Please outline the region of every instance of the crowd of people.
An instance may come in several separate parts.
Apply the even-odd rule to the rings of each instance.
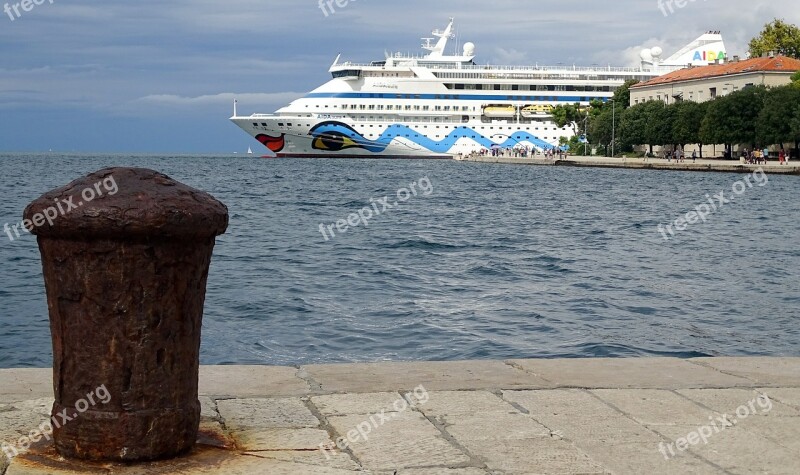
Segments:
[[[568,155],[567,152],[556,147],[552,147],[545,149],[539,149],[535,147],[520,146],[512,147],[495,147],[491,149],[482,148],[479,152],[470,155],[482,156],[520,158],[524,158],[540,156],[546,159],[566,159]]]
[[[768,148],[760,149],[748,149],[746,148],[741,151],[740,158],[741,163],[746,164],[766,164],[770,157],[777,157],[780,165],[788,165],[789,161],[789,156],[783,148],[776,153],[771,154]],[[669,162],[673,160],[677,163],[685,162],[686,156],[683,151],[679,149],[671,150],[664,149],[661,157]],[[695,163],[699,154],[696,150],[691,153],[691,158]],[[726,151],[726,156],[731,156]]]
[[[770,157],[770,153],[769,148],[749,150],[745,148],[741,153],[740,160],[742,163],[753,164],[767,164],[767,161]],[[789,160],[789,156],[783,148],[776,154],[780,165],[788,164]]]

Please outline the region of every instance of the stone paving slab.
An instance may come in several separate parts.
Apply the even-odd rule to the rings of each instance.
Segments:
[[[331,441],[327,432],[323,430],[314,428],[289,429],[279,428],[268,428],[264,429],[251,429],[239,431],[232,431],[231,434],[236,443],[237,448],[248,452],[269,451],[319,451],[321,446],[330,445]]]
[[[248,366],[201,366],[200,371],[199,393],[203,395],[236,397],[240,398],[253,397],[282,396],[300,396],[309,393],[309,386],[305,381],[297,376],[298,369],[290,367]]]
[[[611,404],[627,416],[642,425],[650,426],[652,425],[705,424],[709,418],[718,414],[691,401],[672,391],[666,390],[595,390],[591,392],[596,395],[602,400]]]
[[[739,427],[750,432],[754,432],[763,436],[781,446],[793,451],[800,457],[800,423],[796,417],[750,417],[739,423]]]
[[[511,391],[503,391],[504,400],[518,404],[526,409],[535,418],[552,415],[582,415],[591,414],[593,418],[602,417],[618,417],[620,413],[587,391],[578,389],[561,389],[555,390]]]
[[[341,469],[352,471],[359,471],[360,467],[355,462],[348,454],[341,452],[326,451],[325,453],[315,449],[315,451],[273,451],[247,452],[246,455],[256,456],[267,459],[272,459],[280,461],[297,463],[309,466],[306,473],[314,473],[316,467],[323,467]]]
[[[343,392],[371,392],[404,390],[411,391],[422,384],[427,391],[440,390],[447,390],[501,388],[507,389],[522,388],[542,388],[552,386],[540,378],[512,367],[499,361],[468,361],[466,362],[430,362],[380,363],[344,365],[311,365],[303,368],[321,387],[322,392],[328,393]]]
[[[445,415],[451,415],[482,413],[500,413],[517,412],[516,408],[496,394],[488,391],[433,391],[428,393],[430,398],[425,404],[421,404],[418,409],[428,416],[433,417]]]
[[[0,449],[0,475],[144,474],[315,474],[506,475],[554,473],[563,474],[693,474],[796,473],[800,463],[800,380],[795,376],[799,358],[684,360],[652,358],[621,360],[517,360],[504,362],[398,363],[359,365],[323,365],[300,368],[203,368],[201,372],[201,434],[191,455],[170,461],[130,466],[71,462],[57,457],[50,442],[43,440],[15,458],[7,468],[5,454]],[[0,443],[13,444],[47,419],[52,403],[49,386],[50,370],[0,370],[0,393],[9,398],[0,401]],[[747,416],[709,435],[704,443],[696,433],[724,413],[733,418],[742,407],[749,409]],[[769,395],[770,411],[753,402],[762,395]],[[347,441],[343,451],[334,445],[343,438]],[[667,457],[661,452],[669,447],[676,453]]]
[[[614,473],[621,474],[671,475],[680,474],[707,475],[722,475],[727,473],[722,469],[689,453],[677,453],[675,457],[666,460],[658,450],[658,445],[651,443],[601,443],[584,441],[576,442],[577,446],[594,460]]]
[[[745,406],[754,414],[772,417],[793,417],[800,416],[800,409],[782,403],[772,395],[773,389],[767,389],[759,391],[747,389],[714,389],[712,390],[678,390],[677,393],[720,414],[734,414],[738,408]]]
[[[491,470],[502,471],[503,473],[526,474],[538,473],[545,474],[583,474],[590,475],[611,473],[574,445],[564,440],[560,440],[547,437],[538,437],[529,439],[493,440],[467,440],[463,441],[464,446],[473,454],[479,458]]]
[[[445,468],[426,468],[422,469],[411,469],[395,471],[384,471],[374,472],[378,475],[487,475],[491,472],[476,468],[459,468],[455,469]]]
[[[487,417],[485,413],[446,415],[439,418],[446,431],[458,441],[471,440],[487,440],[524,439],[540,437],[550,437],[552,431],[528,415],[517,411],[505,413],[499,412],[491,414],[492,429],[486,427]]]
[[[228,429],[234,431],[249,429],[282,428],[309,428],[319,426],[320,422],[299,398],[266,398],[262,399],[244,399],[218,400],[217,405],[219,413],[225,421]]]
[[[797,474],[800,460],[800,454],[777,444],[756,432],[739,427],[733,427],[711,435],[704,444],[701,439],[696,445],[689,445],[689,451],[732,473],[740,473]],[[662,425],[654,428],[673,441],[677,441],[682,438],[686,439],[688,434],[697,430],[697,426]],[[679,451],[676,443],[674,450]]]
[[[656,358],[622,359],[597,358],[593,359],[541,360],[510,360],[509,362],[550,382],[556,387],[601,388],[720,388],[742,386],[752,387],[754,382],[743,377],[730,376],[714,369],[695,364],[690,361],[673,358]]]
[[[311,401],[324,416],[350,415],[370,415],[380,413],[381,411],[390,412],[399,412],[399,408],[403,407],[401,394],[397,392],[384,392],[380,393],[354,394],[340,394],[312,397]]]
[[[736,357],[732,358],[700,358],[691,360],[725,373],[748,379],[760,385],[793,386],[800,385],[800,358],[761,358]]]
[[[53,373],[51,369],[0,369],[0,403],[5,403],[47,397],[53,398]]]
[[[366,470],[393,470],[403,468],[439,467],[446,468],[469,463],[470,459],[459,449],[444,438],[443,434],[420,413],[411,410],[396,414],[391,420],[377,427],[361,415],[329,417],[330,424],[340,436],[347,437],[349,447]]]
[[[776,400],[785,405],[788,405],[800,410],[800,388],[758,388],[759,392],[769,395],[770,399]]]

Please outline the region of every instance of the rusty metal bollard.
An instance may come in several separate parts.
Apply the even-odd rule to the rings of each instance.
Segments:
[[[82,459],[132,462],[171,458],[189,450],[196,441],[199,425],[198,379],[201,327],[207,276],[216,236],[224,233],[228,224],[228,208],[208,194],[181,184],[153,170],[126,168],[103,169],[43,195],[26,207],[24,225],[37,235],[43,266],[53,344],[55,404],[52,411],[56,451],[63,456]]]

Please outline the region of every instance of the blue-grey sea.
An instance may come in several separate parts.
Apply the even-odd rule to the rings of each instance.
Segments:
[[[228,205],[231,217],[228,232],[218,239],[208,281],[201,358],[203,364],[296,364],[392,360],[435,360],[658,355],[689,357],[704,355],[800,355],[800,177],[766,176],[768,182],[732,192],[745,176],[735,174],[498,165],[440,161],[258,159],[241,156],[179,156],[0,154],[0,225],[19,223],[24,206],[45,192],[108,165],[152,168],[213,195]],[[40,260],[35,237],[26,234],[13,242],[0,234],[0,367],[50,367],[51,346]],[[721,191],[734,200],[666,241],[656,226],[673,222]],[[382,214],[341,233],[334,225],[364,207]],[[398,195],[406,201],[384,211],[378,201],[398,202]]]

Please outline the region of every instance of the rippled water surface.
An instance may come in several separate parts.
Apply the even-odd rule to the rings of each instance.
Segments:
[[[442,161],[268,160],[228,157],[0,155],[0,222],[19,223],[24,206],[44,192],[102,167],[122,165],[152,168],[211,193],[228,205],[232,217],[228,233],[218,239],[209,279],[202,345],[202,364],[300,364],[314,362],[655,355],[800,355],[800,201],[797,197],[800,178],[772,176],[764,187],[754,186],[706,219],[665,242],[656,225],[672,221],[723,189],[728,197],[742,175],[493,165]],[[51,366],[51,342],[36,238],[29,235],[13,242],[0,234],[0,367]],[[427,197],[421,189],[405,203],[327,242],[318,228],[321,223],[332,224],[386,196],[396,202],[397,191],[428,176],[433,192]]]

